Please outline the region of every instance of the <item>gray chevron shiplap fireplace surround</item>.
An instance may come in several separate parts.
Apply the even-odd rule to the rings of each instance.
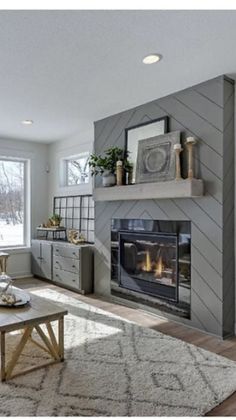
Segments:
[[[101,153],[110,146],[124,147],[125,129],[143,122],[169,115],[169,131],[181,130],[182,145],[188,135],[198,139],[195,156],[195,166],[198,178],[204,179],[204,196],[197,198],[159,199],[143,200],[110,201],[96,201],[95,206],[95,293],[102,295],[111,296],[111,230],[112,220],[136,219],[135,220],[190,222],[191,226],[191,301],[189,317],[184,317],[179,313],[151,306],[141,302],[135,304],[152,312],[218,336],[225,337],[234,334],[235,306],[234,249],[234,83],[224,75],[185,90],[95,122],[95,153]],[[187,177],[186,152],[183,152],[183,177]],[[96,178],[96,186],[100,186],[100,180]],[[129,303],[133,306],[132,298]]]

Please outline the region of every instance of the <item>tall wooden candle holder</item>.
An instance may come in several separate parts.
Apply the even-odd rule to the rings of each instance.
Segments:
[[[184,179],[181,176],[181,169],[180,158],[180,154],[183,150],[181,144],[180,145],[179,143],[174,145],[175,154],[176,168],[176,173],[175,180],[178,181]]]
[[[7,271],[7,262],[9,255],[8,253],[2,252],[0,254],[0,272],[1,276],[3,274],[5,275]]]
[[[123,185],[123,162],[119,160],[118,162],[117,160],[116,167],[116,185],[119,186]]]
[[[193,137],[188,137],[186,140],[186,145],[188,152],[188,179],[193,179],[194,177],[193,160],[193,147],[196,143],[196,139]]]

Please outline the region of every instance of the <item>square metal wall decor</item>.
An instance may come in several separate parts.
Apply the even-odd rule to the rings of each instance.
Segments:
[[[94,216],[94,201],[92,195],[61,196],[54,197],[53,212],[60,215],[61,219],[62,217],[61,225],[67,229],[72,229],[76,230],[82,234],[87,242],[94,243],[94,227],[95,223]]]
[[[154,182],[171,180],[175,179],[175,158],[174,145],[180,142],[180,131],[177,131],[153,137],[138,141],[138,151],[136,171],[136,183]]]

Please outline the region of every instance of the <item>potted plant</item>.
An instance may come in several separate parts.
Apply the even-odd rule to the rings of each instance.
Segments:
[[[59,214],[54,213],[50,218],[49,220],[53,227],[54,226],[60,226],[60,225],[62,218]]]
[[[91,169],[91,175],[94,176],[98,174],[102,176],[103,186],[107,187],[108,186],[112,186],[116,184],[116,178],[115,174],[116,170],[116,162],[123,159],[124,153],[122,148],[116,147],[111,147],[104,152],[104,156],[93,154],[90,157],[89,161],[89,165]]]

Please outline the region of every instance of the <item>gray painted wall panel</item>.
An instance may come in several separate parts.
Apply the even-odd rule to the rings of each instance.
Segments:
[[[175,95],[175,98],[181,102],[202,118],[204,120],[206,120],[205,117],[207,114],[207,122],[222,132],[223,128],[222,109],[216,104],[210,101],[206,101],[204,97],[199,93],[195,91],[191,90],[186,90]]]
[[[217,201],[212,197],[208,195],[194,200],[195,203],[202,208],[202,210],[209,214],[209,215],[215,222],[218,226],[222,227],[222,217],[223,211],[222,206],[219,206]]]
[[[223,85],[223,80],[218,77],[216,78],[198,85],[193,87],[192,89],[197,92],[202,94],[205,97],[206,101],[211,101],[218,105],[219,107],[223,108],[224,104]],[[221,90],[219,86],[223,88]]]
[[[222,229],[210,218],[206,212],[205,212],[197,205],[196,200],[188,199],[183,199],[179,200],[174,200],[178,206],[183,212],[187,216],[187,220],[191,219],[193,224],[206,236],[219,251],[222,251]]]
[[[192,253],[192,257],[191,259],[193,268],[197,274],[198,280],[196,283],[197,285],[198,283],[200,275],[203,281],[213,290],[215,294],[219,299],[221,302],[223,298],[222,293],[223,292],[222,287],[222,277],[207,261],[198,251],[199,250],[194,249]]]
[[[114,145],[123,147],[125,128],[166,115],[170,116],[170,131],[181,130],[183,144],[187,136],[195,135],[198,140],[195,157],[195,164],[197,176],[203,178],[205,183],[205,197],[193,199],[140,200],[124,202],[120,201],[95,204],[95,217],[96,221],[95,232],[96,237],[95,272],[95,291],[99,294],[110,295],[110,224],[112,218],[140,218],[166,220],[190,220],[192,233],[192,264],[191,320],[180,319],[173,315],[164,313],[156,310],[157,313],[220,336],[233,332],[234,314],[234,263],[232,263],[234,251],[233,236],[234,194],[234,186],[233,175],[234,171],[233,132],[233,116],[234,108],[232,98],[233,84],[222,76],[186,90],[104,119],[95,123],[95,152],[102,153],[106,147]],[[185,150],[182,157],[183,173],[186,177],[187,171],[187,155]]]
[[[221,156],[223,155],[222,133],[218,130],[213,127],[185,106],[179,102],[174,98],[170,99],[168,96],[168,98],[160,100],[159,99],[161,108],[169,114],[174,116],[175,119],[185,128],[192,132],[192,134],[201,139],[207,143],[209,147]]]
[[[224,203],[223,210],[223,222],[224,226],[223,233],[223,280],[223,327],[226,335],[228,333],[234,328],[234,318],[232,308],[235,304],[235,282],[234,237],[234,184],[228,180],[231,175],[231,180],[234,179],[234,84],[229,81],[225,81],[224,98],[224,112],[223,116],[224,122],[224,146],[223,165],[224,169],[223,196]],[[232,187],[228,188],[229,182]]]

